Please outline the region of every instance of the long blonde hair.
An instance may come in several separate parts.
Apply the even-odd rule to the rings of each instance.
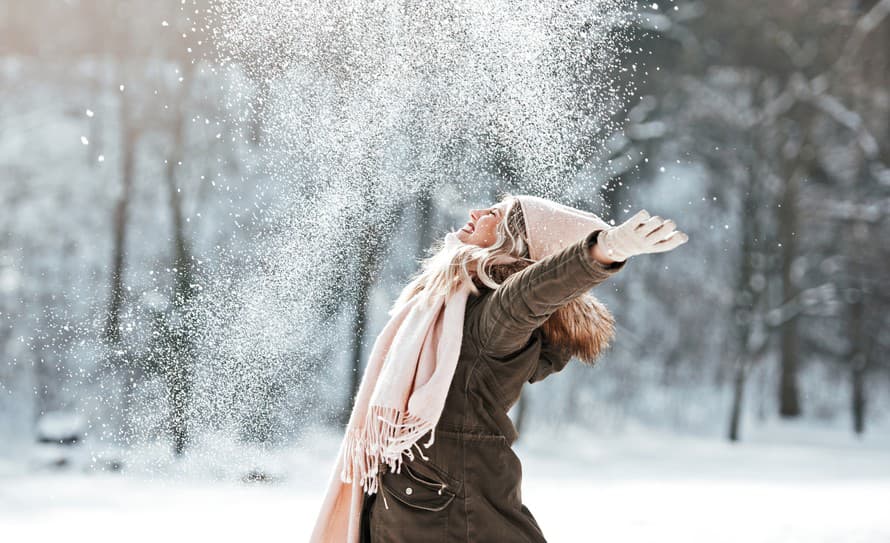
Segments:
[[[497,239],[491,246],[483,247],[459,242],[453,232],[433,244],[433,255],[421,261],[421,267],[401,293],[393,306],[399,306],[418,294],[428,297],[435,295],[449,296],[459,288],[462,283],[469,285],[472,293],[477,296],[481,285],[495,290],[503,279],[503,263],[498,263],[498,257],[511,257],[522,263],[520,267],[525,267],[533,262],[529,257],[525,223],[519,199],[506,193],[499,203],[508,202],[503,220],[499,222],[495,230]]]

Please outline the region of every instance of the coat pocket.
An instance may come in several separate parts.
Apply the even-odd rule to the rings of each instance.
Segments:
[[[409,467],[409,463],[402,463],[401,468],[401,474],[390,471],[385,472],[381,479],[381,486],[388,494],[409,507],[416,509],[436,512],[445,509],[454,499],[456,494],[442,478],[430,473],[422,473],[414,467]]]

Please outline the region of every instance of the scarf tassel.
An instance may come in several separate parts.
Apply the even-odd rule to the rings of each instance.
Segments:
[[[394,408],[372,405],[366,415],[363,425],[351,431],[347,436],[344,453],[346,459],[340,477],[343,482],[350,483],[355,479],[359,480],[363,489],[369,494],[378,493],[380,469],[382,464],[388,465],[393,472],[400,473],[404,454],[410,460],[414,459],[413,446],[424,460],[428,460],[417,443],[420,438],[434,427],[433,423]],[[427,448],[434,443],[434,432],[430,432],[430,440],[422,445]]]

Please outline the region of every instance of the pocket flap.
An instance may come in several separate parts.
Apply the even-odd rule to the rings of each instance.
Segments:
[[[448,488],[447,484],[433,480],[426,476],[422,476],[415,470],[410,469],[407,463],[402,463],[401,468],[401,473],[397,473],[387,470],[381,478],[381,485],[391,495],[406,505],[418,509],[430,511],[440,511],[449,505],[456,495]]]

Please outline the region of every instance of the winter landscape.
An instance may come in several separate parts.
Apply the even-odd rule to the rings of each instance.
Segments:
[[[592,436],[586,428],[561,432],[557,435],[535,432],[516,448],[524,466],[523,498],[551,541],[649,541],[882,542],[890,537],[885,501],[890,489],[890,468],[887,461],[888,439],[855,441],[841,431],[792,429],[774,426],[754,436],[744,449],[711,437],[679,437],[650,430],[635,429],[616,434]],[[227,463],[217,459],[193,459],[177,465],[160,451],[132,453],[126,458],[136,466],[155,454],[156,471],[134,470],[125,476],[87,469],[60,473],[28,470],[11,463],[3,465],[4,491],[0,498],[0,521],[9,540],[119,541],[121,532],[134,541],[208,539],[235,541],[247,538],[307,541],[327,474],[316,467],[336,452],[337,437],[330,433],[314,445],[267,453],[259,449],[214,446],[226,452]],[[273,483],[245,482],[241,476],[259,467],[283,478]]]
[[[489,206],[505,193],[539,195],[596,213],[615,226],[640,209],[675,220],[691,240],[668,254],[632,257],[623,271],[593,291],[616,317],[616,340],[592,368],[576,360],[541,382],[527,385],[510,415],[520,435],[513,448],[522,461],[522,498],[549,541],[868,543],[890,542],[890,243],[890,0],[734,2],[594,0],[581,1],[398,2],[263,0],[0,0],[0,541],[308,541],[370,349],[392,303],[436,241],[465,223],[469,209]]]

